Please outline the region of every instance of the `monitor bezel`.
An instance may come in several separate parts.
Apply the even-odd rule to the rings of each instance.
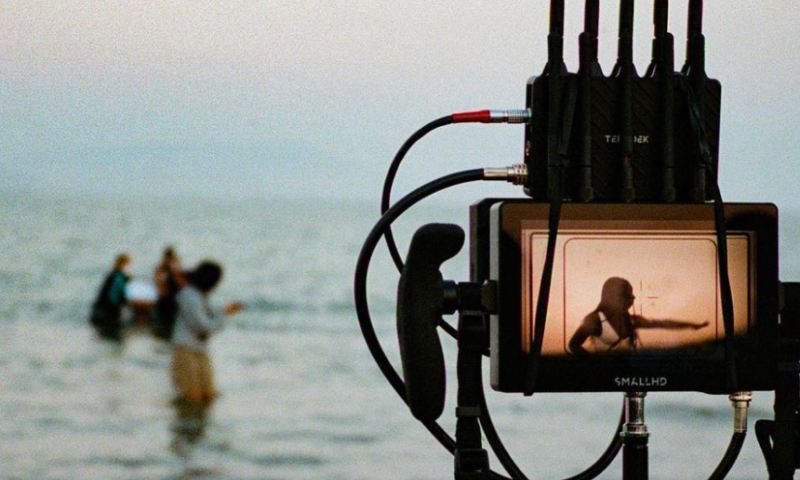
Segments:
[[[520,240],[523,221],[547,221],[549,204],[527,200],[489,199],[473,208],[472,229],[473,281],[494,280],[497,286],[497,313],[490,316],[491,384],[495,390],[506,392],[523,392],[527,381],[528,355],[522,350],[521,313],[522,293]],[[730,393],[723,350],[720,345],[712,355],[685,358],[642,356],[598,359],[589,357],[542,357],[536,380],[536,391],[545,392],[624,391],[636,390],[657,391],[695,391],[711,393]],[[778,211],[773,204],[737,204],[725,204],[726,228],[730,231],[754,232],[755,282],[754,315],[751,333],[735,341],[739,390],[774,390],[778,340]],[[591,221],[599,226],[612,222],[661,221],[666,220],[679,223],[713,225],[714,207],[710,204],[581,204],[567,203],[562,206],[562,225],[574,220]]]

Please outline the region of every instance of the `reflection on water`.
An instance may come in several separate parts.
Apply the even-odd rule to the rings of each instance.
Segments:
[[[195,450],[204,442],[206,448],[210,447],[219,452],[225,452],[230,450],[230,445],[225,442],[210,443],[206,437],[206,432],[213,402],[192,402],[182,399],[177,399],[172,402],[175,410],[175,417],[171,426],[172,438],[170,445],[171,452],[179,458],[186,461],[178,478],[191,479],[206,476],[219,476],[224,474],[224,470],[218,467],[192,463]]]
[[[172,427],[173,437],[170,447],[173,453],[183,458],[188,458],[199,441],[203,439],[205,432],[211,407],[211,402],[191,402],[181,398],[177,398],[173,402],[176,414]]]

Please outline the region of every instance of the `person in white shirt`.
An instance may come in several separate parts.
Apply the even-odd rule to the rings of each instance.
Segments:
[[[708,326],[710,322],[694,323],[680,320],[650,319],[629,312],[635,300],[632,286],[625,278],[611,277],[605,281],[602,290],[600,303],[597,308],[586,316],[569,341],[569,350],[575,354],[586,354],[590,352],[583,345],[588,341],[592,346],[591,351],[595,353],[608,353],[635,350],[641,345],[636,331],[640,329],[666,329],[670,330],[687,329],[699,330]]]
[[[221,312],[213,311],[209,301],[210,294],[222,278],[222,267],[213,261],[204,261],[193,270],[185,274],[187,284],[177,295],[178,310],[172,340],[173,350],[172,367],[171,371],[173,383],[179,399],[192,403],[203,403],[210,404],[218,394],[214,384],[213,371],[207,348],[208,339],[223,327],[226,317],[238,313],[243,307],[238,303],[227,304]]]

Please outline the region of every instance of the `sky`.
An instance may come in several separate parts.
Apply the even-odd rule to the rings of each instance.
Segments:
[[[546,1],[471,0],[407,1],[364,0],[160,1],[4,1],[0,13],[0,189],[109,195],[196,195],[226,198],[285,197],[356,199],[377,202],[383,177],[395,152],[409,135],[429,121],[454,112],[490,108],[524,108],[526,79],[539,73],[545,64],[548,9]],[[800,209],[800,195],[795,194],[800,176],[800,45],[800,1],[711,0],[706,2],[707,72],[723,84],[720,182],[726,200],[772,202]],[[397,180],[397,195],[445,173],[486,166],[501,167],[522,161],[523,130],[519,125],[458,125],[430,134],[409,154]],[[601,64],[609,73],[616,58],[617,1],[603,1],[601,16]],[[635,59],[640,73],[648,66],[652,28],[652,2],[637,2]],[[565,50],[567,66],[575,72],[583,2],[568,0]],[[671,2],[670,30],[675,34],[678,66],[683,60],[687,0]],[[491,194],[517,197],[522,192],[510,186],[460,188],[450,198],[468,202]]]

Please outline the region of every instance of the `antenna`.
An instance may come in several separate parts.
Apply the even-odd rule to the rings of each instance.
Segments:
[[[548,136],[547,147],[548,169],[548,197],[550,201],[561,200],[563,178],[561,160],[558,154],[560,135],[561,97],[561,80],[563,68],[563,42],[564,20],[564,0],[551,0],[550,32],[548,36],[548,62],[547,66],[549,103],[548,112]]]
[[[690,82],[701,109],[703,105],[702,98],[706,79],[705,64],[705,38],[702,32],[703,10],[703,0],[691,0],[689,6],[689,11],[687,47],[687,62],[682,71],[690,77]]]
[[[667,203],[672,203],[676,200],[675,177],[674,134],[674,36],[668,31],[669,5],[669,0],[655,0],[654,13],[653,66],[655,74],[658,76],[661,95],[661,125],[663,176],[662,200]]]
[[[687,74],[694,61],[694,52],[696,39],[703,36],[703,0],[690,0],[688,9],[687,39],[686,62],[682,69],[682,73]]]
[[[693,95],[695,107],[698,111],[698,117],[700,128],[704,125],[705,111],[704,113],[706,80],[705,63],[705,38],[702,32],[703,22],[703,0],[690,0],[689,7],[687,35],[687,54],[686,63],[681,72],[689,77],[689,84]],[[706,170],[702,156],[698,153],[693,179],[692,200],[698,203],[703,203],[706,199]]]
[[[618,52],[618,59],[615,69],[621,82],[621,97],[622,101],[621,124],[621,143],[622,157],[623,183],[621,195],[624,202],[629,203],[635,199],[635,191],[633,181],[633,168],[632,164],[633,150],[633,79],[636,74],[633,59],[633,34],[634,0],[622,0],[620,6]]]
[[[592,182],[592,117],[591,113],[592,93],[592,77],[596,75],[602,75],[598,61],[599,4],[599,0],[586,0],[585,5],[584,31],[579,37],[580,60],[579,81],[579,113],[581,120],[581,137],[580,160],[581,173],[580,180],[581,184],[580,195],[581,202],[591,202],[594,197]]]
[[[644,76],[647,78],[653,77],[659,64],[662,63],[664,50],[663,49],[663,41],[668,32],[669,0],[655,0],[654,9],[654,36],[652,44],[652,49],[651,62]]]

